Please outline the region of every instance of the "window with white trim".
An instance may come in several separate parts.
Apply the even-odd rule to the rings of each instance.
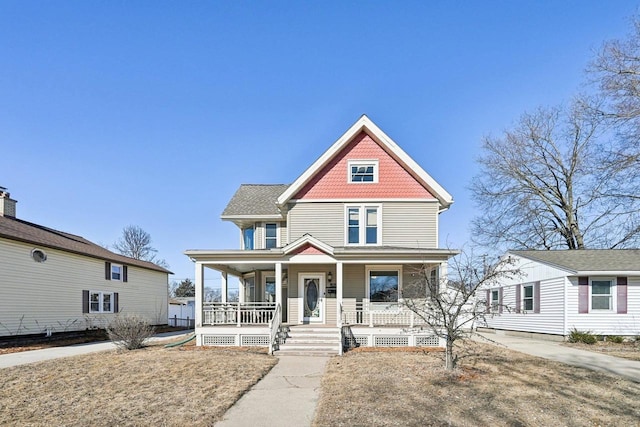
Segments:
[[[89,313],[114,313],[114,292],[90,291],[89,294]]]
[[[534,309],[534,286],[532,285],[524,285],[522,289],[523,289],[523,297],[522,302],[524,311],[533,311]]]
[[[378,160],[355,160],[348,162],[348,183],[378,183]]]
[[[278,228],[276,223],[265,223],[265,249],[277,248],[277,228]]]
[[[347,205],[345,215],[345,243],[348,245],[381,245],[381,209],[379,205],[374,206],[362,205],[355,206]]]
[[[592,310],[613,310],[612,297],[612,280],[603,280],[599,279],[597,280],[591,280],[591,292],[592,290],[591,300]]]
[[[112,262],[111,267],[111,280],[115,281],[119,281],[123,280],[123,266],[118,264],[113,264]]]
[[[495,290],[491,290],[491,311],[495,313],[499,311],[499,290],[497,289],[493,289]]]
[[[369,301],[374,309],[375,306],[386,308],[391,305],[395,305],[399,302],[401,285],[402,269],[398,266],[374,266],[366,268],[366,272],[368,295]]]
[[[243,249],[248,250],[253,250],[254,248],[254,226],[252,226],[242,229],[242,235]]]

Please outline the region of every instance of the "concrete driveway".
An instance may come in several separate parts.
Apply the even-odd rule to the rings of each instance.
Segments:
[[[600,353],[583,350],[565,346],[560,342],[532,338],[507,335],[498,330],[497,333],[482,332],[477,334],[486,339],[476,338],[481,341],[502,345],[510,349],[535,356],[597,371],[619,376],[640,383],[640,361],[636,361],[610,356]]]

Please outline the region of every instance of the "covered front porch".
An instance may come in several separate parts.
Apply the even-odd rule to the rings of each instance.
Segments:
[[[351,332],[359,345],[374,346],[433,344],[433,338],[416,341],[415,336],[431,336],[423,327],[422,320],[402,304],[405,297],[415,297],[415,283],[422,280],[425,269],[431,271],[434,278],[446,275],[447,259],[456,252],[445,250],[428,250],[397,248],[376,249],[366,248],[332,248],[308,237],[304,242],[278,249],[241,251],[186,251],[196,265],[196,332],[198,345],[257,345],[275,348],[281,339],[282,326],[310,325],[315,327],[338,328],[343,338]],[[220,274],[220,301],[204,301],[205,275]],[[238,300],[230,301],[228,287],[233,276],[239,282]]]

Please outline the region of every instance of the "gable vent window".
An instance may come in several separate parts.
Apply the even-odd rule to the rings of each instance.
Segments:
[[[348,161],[349,175],[349,183],[374,183],[378,182],[378,160],[374,161]]]
[[[47,260],[47,256],[45,252],[39,249],[33,249],[31,252],[31,256],[34,261],[39,263],[43,263]]]

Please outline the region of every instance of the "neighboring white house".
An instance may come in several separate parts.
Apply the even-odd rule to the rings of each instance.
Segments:
[[[45,227],[16,218],[16,203],[4,189],[0,187],[0,336],[37,334],[84,330],[105,326],[119,312],[140,314],[153,324],[167,324],[168,270],[149,262],[137,260],[114,253],[79,236]]]
[[[173,297],[169,299],[168,324],[171,326],[193,327],[195,320],[195,297]]]
[[[416,272],[425,267],[444,274],[448,259],[458,252],[438,247],[438,217],[454,203],[452,197],[418,164],[366,116],[362,116],[290,185],[241,185],[222,213],[222,219],[233,222],[238,227],[239,249],[220,250],[212,249],[189,250],[185,252],[196,264],[196,332],[198,345],[273,345],[281,321],[289,331],[286,343],[279,342],[281,351],[303,349],[305,344],[314,349],[331,348],[338,352],[341,347],[340,336],[348,330],[349,336],[363,346],[438,346],[440,340],[429,331],[419,329],[420,320],[403,306],[403,294],[408,284],[419,279]],[[222,302],[205,302],[203,296],[205,272],[221,275]],[[239,303],[228,303],[227,298],[228,276],[236,276],[240,283]],[[297,167],[295,160],[283,158],[283,168]]]
[[[509,251],[504,256],[513,259],[522,276],[503,281],[500,285],[485,290],[481,297],[486,299],[491,314],[486,321],[488,327],[498,330],[528,332],[566,336],[574,329],[591,332],[598,335],[618,335],[635,336],[640,334],[640,249],[623,250],[575,250],[553,251]]]

